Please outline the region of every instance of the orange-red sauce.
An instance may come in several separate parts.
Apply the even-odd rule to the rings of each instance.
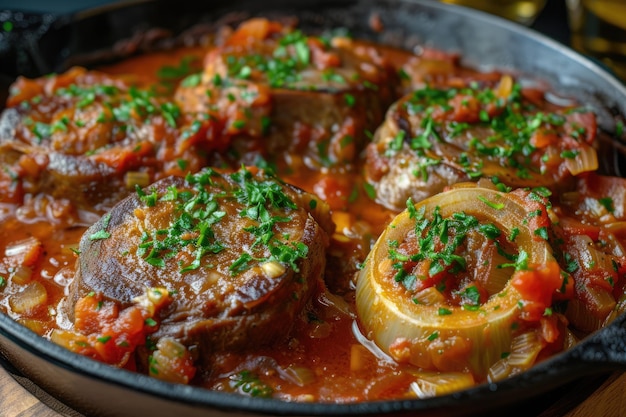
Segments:
[[[344,402],[410,397],[416,396],[409,387],[419,369],[398,365],[375,350],[366,348],[355,324],[354,293],[355,275],[374,241],[395,214],[377,204],[369,197],[362,175],[362,169],[359,165],[353,172],[278,168],[282,179],[317,195],[329,203],[333,211],[333,219],[338,227],[328,249],[325,280],[329,291],[319,293],[285,339],[275,344],[241,353],[233,352],[219,354],[215,368],[200,371],[192,383],[216,390],[248,392],[233,379],[233,374],[247,370],[274,389],[274,396],[290,400]],[[27,195],[21,205],[5,202],[0,204],[0,254],[6,254],[0,265],[0,276],[5,277],[5,284],[0,290],[0,304],[4,312],[40,335],[48,337],[53,329],[72,327],[59,307],[74,271],[76,257],[74,253],[83,231],[104,212],[101,207],[76,207],[62,198],[41,194]],[[99,69],[105,73],[122,77],[144,87],[152,84],[161,89],[168,89],[158,71],[166,66],[179,67],[183,60],[200,70],[206,52],[205,48],[184,48],[171,52],[145,55]],[[28,267],[22,279],[9,278],[23,262],[7,255],[14,244],[33,238],[42,244],[42,260]],[[13,304],[17,296],[34,283],[41,283],[45,291],[45,301],[36,308],[22,311]],[[439,73],[445,78],[451,68],[448,56],[437,64],[427,60],[424,64],[424,72]],[[464,69],[463,77],[490,77]],[[388,56],[401,63],[407,56],[394,52]],[[5,181],[1,185],[6,196],[11,193],[11,184]]]

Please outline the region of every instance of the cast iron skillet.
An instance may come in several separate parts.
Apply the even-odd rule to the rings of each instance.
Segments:
[[[482,68],[505,68],[547,82],[562,94],[572,95],[598,112],[601,129],[613,133],[616,119],[623,120],[626,113],[626,88],[601,68],[559,44],[510,22],[465,9],[422,0],[264,0],[214,0],[201,6],[194,1],[136,1],[79,13],[73,16],[33,16],[7,13],[0,17],[16,19],[14,32],[0,40],[0,72],[4,72],[3,80],[9,81],[19,74],[34,76],[65,69],[74,64],[88,65],[119,59],[144,50],[169,47],[211,27],[211,23],[223,19],[241,20],[254,15],[277,16],[296,16],[305,29],[348,27],[354,35],[406,47],[425,45],[462,53],[465,64]],[[421,400],[367,402],[354,404],[291,403],[215,392],[193,387],[171,384],[104,365],[65,350],[25,329],[5,315],[0,314],[0,352],[15,368],[51,394],[82,413],[95,416],[150,416],[327,415],[373,415],[456,416],[501,414],[504,410],[513,411],[532,410],[532,404],[545,404],[583,380],[626,368],[626,315],[619,316],[613,323],[588,337],[575,347],[535,366],[531,370],[496,384],[486,384],[449,395]],[[615,142],[613,150],[604,154],[603,164],[612,167],[613,174],[626,176],[624,158],[614,149],[623,150],[624,144]],[[376,34],[367,24],[372,13],[379,15],[386,29]]]

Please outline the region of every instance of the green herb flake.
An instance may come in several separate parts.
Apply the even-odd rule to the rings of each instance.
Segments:
[[[237,129],[242,129],[246,126],[246,122],[243,120],[235,120],[234,122],[233,120],[232,126]]]
[[[375,200],[376,198],[376,191],[373,185],[368,183],[364,183],[363,186],[363,188],[366,193],[366,194],[370,199]]]
[[[94,233],[89,236],[89,239],[93,241],[98,240],[108,239],[111,236],[110,233],[104,230],[100,230]]]
[[[609,213],[614,213],[615,209],[614,203],[612,198],[610,197],[605,197],[603,198],[599,198],[598,201]]]
[[[516,271],[523,270],[528,270],[529,268],[528,264],[529,256],[527,252],[523,250],[521,250],[517,256],[516,259],[515,263],[507,263],[499,265],[498,268],[501,268],[514,267]]]
[[[178,66],[173,66],[167,65],[163,66],[158,69],[156,74],[158,78],[164,81],[174,81],[188,76],[192,73],[193,69],[191,64],[198,60],[196,57],[190,55],[182,57]]]
[[[616,122],[615,131],[616,136],[620,137],[623,135],[624,129],[624,125],[623,121],[620,120]]]
[[[580,152],[576,150],[565,150],[560,153],[560,157],[564,159],[574,159],[578,156]]]
[[[266,136],[267,135],[270,133],[271,121],[271,119],[267,116],[263,116],[261,119],[261,129],[262,135]]]
[[[451,315],[452,313],[452,311],[446,308],[441,307],[439,308],[438,309],[438,315],[443,316],[447,315]]]
[[[461,297],[461,306],[465,309],[471,311],[477,310],[480,305],[480,293],[478,289],[475,285],[471,285],[460,291],[455,293]]]
[[[545,240],[549,240],[548,229],[547,227],[541,227],[537,229],[534,232],[535,235],[540,237]]]
[[[243,393],[254,397],[267,398],[271,397],[274,391],[268,384],[262,382],[258,376],[250,371],[244,370],[235,375],[231,376],[233,387],[238,389]]]
[[[187,169],[188,165],[188,161],[184,159],[179,159],[175,162],[177,162],[177,166],[183,171],[184,171]]]
[[[489,239],[493,240],[497,238],[501,235],[501,231],[498,227],[491,223],[487,224],[481,224],[479,227],[479,231]]]
[[[200,85],[202,78],[202,74],[198,73],[197,74],[193,74],[189,75],[182,80],[181,82],[181,86],[189,88],[195,87],[199,85]]]
[[[411,78],[407,72],[402,68],[401,67],[398,71],[398,73],[399,77],[403,80],[411,80]]]
[[[497,210],[501,210],[505,207],[504,203],[497,203],[487,200],[487,198],[483,196],[478,196],[477,198],[484,203],[490,207]]]

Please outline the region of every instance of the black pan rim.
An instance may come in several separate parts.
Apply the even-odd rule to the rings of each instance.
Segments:
[[[490,410],[500,402],[511,403],[510,394],[518,401],[539,395],[586,375],[598,375],[615,370],[616,363],[600,360],[592,370],[590,363],[582,357],[587,345],[597,343],[603,329],[596,332],[580,344],[537,365],[526,372],[507,379],[499,383],[485,383],[469,389],[446,395],[421,399],[370,401],[346,404],[289,402],[277,399],[265,399],[212,391],[203,388],[165,382],[144,375],[113,367],[67,350],[32,332],[5,315],[0,315],[0,334],[22,349],[37,356],[47,362],[75,373],[151,396],[200,406],[208,409],[237,411],[266,414],[327,416],[376,415],[391,413],[438,411],[457,406],[459,401],[474,411]],[[537,388],[533,379],[526,378],[532,370],[542,378],[547,374],[555,374]],[[626,315],[622,315],[612,326],[626,326]],[[486,405],[485,400],[497,400]],[[496,391],[500,396],[494,398]],[[626,363],[621,366],[626,369]]]

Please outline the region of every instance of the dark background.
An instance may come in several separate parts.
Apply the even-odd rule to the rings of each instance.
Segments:
[[[0,9],[21,10],[31,12],[53,13],[66,14],[94,7],[103,6],[115,2],[114,0],[65,0],[61,1],[49,0],[0,0]],[[557,40],[562,43],[569,45],[569,29],[567,21],[567,12],[564,0],[547,0],[546,6],[531,27]]]

